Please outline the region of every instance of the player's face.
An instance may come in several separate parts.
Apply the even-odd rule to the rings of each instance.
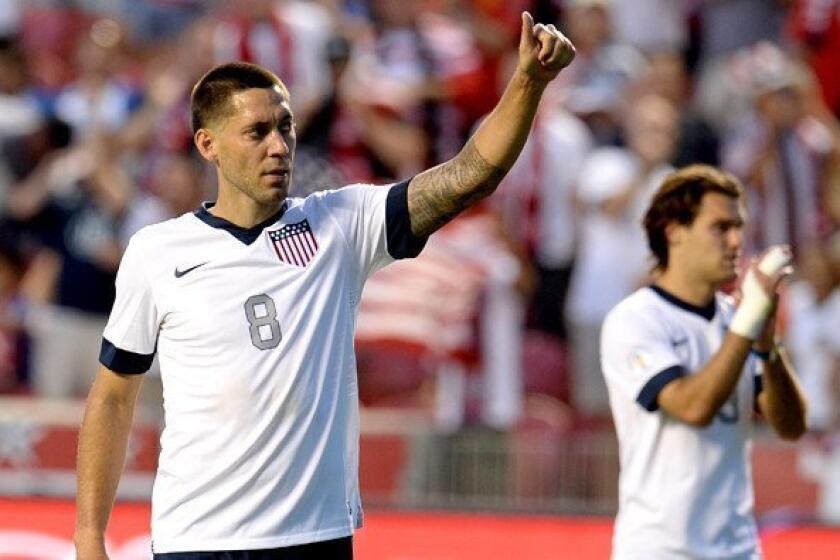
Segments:
[[[693,223],[686,228],[686,234],[681,245],[683,252],[681,261],[695,271],[698,279],[717,286],[733,280],[737,277],[743,241],[744,216],[742,207],[738,200],[722,194],[711,192],[704,195],[697,215]]]
[[[220,188],[234,188],[261,205],[272,205],[284,200],[289,190],[296,139],[293,117],[287,98],[279,89],[255,88],[237,92],[231,96],[229,114],[216,125],[214,132],[217,164],[219,168]]]

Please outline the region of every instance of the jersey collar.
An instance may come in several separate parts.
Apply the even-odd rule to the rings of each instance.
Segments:
[[[702,317],[708,321],[712,320],[716,313],[716,303],[714,297],[710,303],[704,306],[700,307],[687,302],[668,292],[659,286],[653,284],[648,287],[668,302],[684,310]]]
[[[246,245],[252,244],[260,235],[264,229],[281,219],[287,209],[288,201],[284,201],[279,211],[274,215],[268,219],[250,228],[245,228],[234,224],[223,218],[216,216],[208,211],[215,205],[215,202],[204,202],[201,207],[194,212],[195,216],[208,225],[214,228],[224,230]]]

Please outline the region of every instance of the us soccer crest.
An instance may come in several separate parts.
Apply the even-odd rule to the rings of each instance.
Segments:
[[[279,259],[283,262],[293,266],[306,267],[318,250],[318,243],[310,226],[307,219],[296,223],[285,225],[280,229],[267,232]]]

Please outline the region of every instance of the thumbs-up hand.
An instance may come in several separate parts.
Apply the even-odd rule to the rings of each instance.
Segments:
[[[560,71],[571,63],[575,55],[575,49],[570,40],[552,25],[535,24],[531,14],[526,11],[522,15],[522,25],[519,48],[519,65],[522,71],[531,78],[538,81],[548,82],[554,79]]]

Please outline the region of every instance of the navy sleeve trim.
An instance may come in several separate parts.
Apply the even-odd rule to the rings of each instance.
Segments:
[[[99,359],[100,363],[114,372],[124,374],[142,374],[146,372],[150,369],[155,354],[140,354],[120,349],[103,337]]]
[[[667,384],[685,375],[684,369],[681,366],[677,365],[666,369],[653,376],[643,387],[637,396],[636,400],[646,411],[653,412],[659,409],[658,399],[658,395]]]
[[[418,256],[426,244],[427,238],[417,238],[412,234],[408,209],[408,196],[407,191],[410,180],[406,180],[391,187],[386,199],[386,228],[388,252],[394,259],[411,258]]]

